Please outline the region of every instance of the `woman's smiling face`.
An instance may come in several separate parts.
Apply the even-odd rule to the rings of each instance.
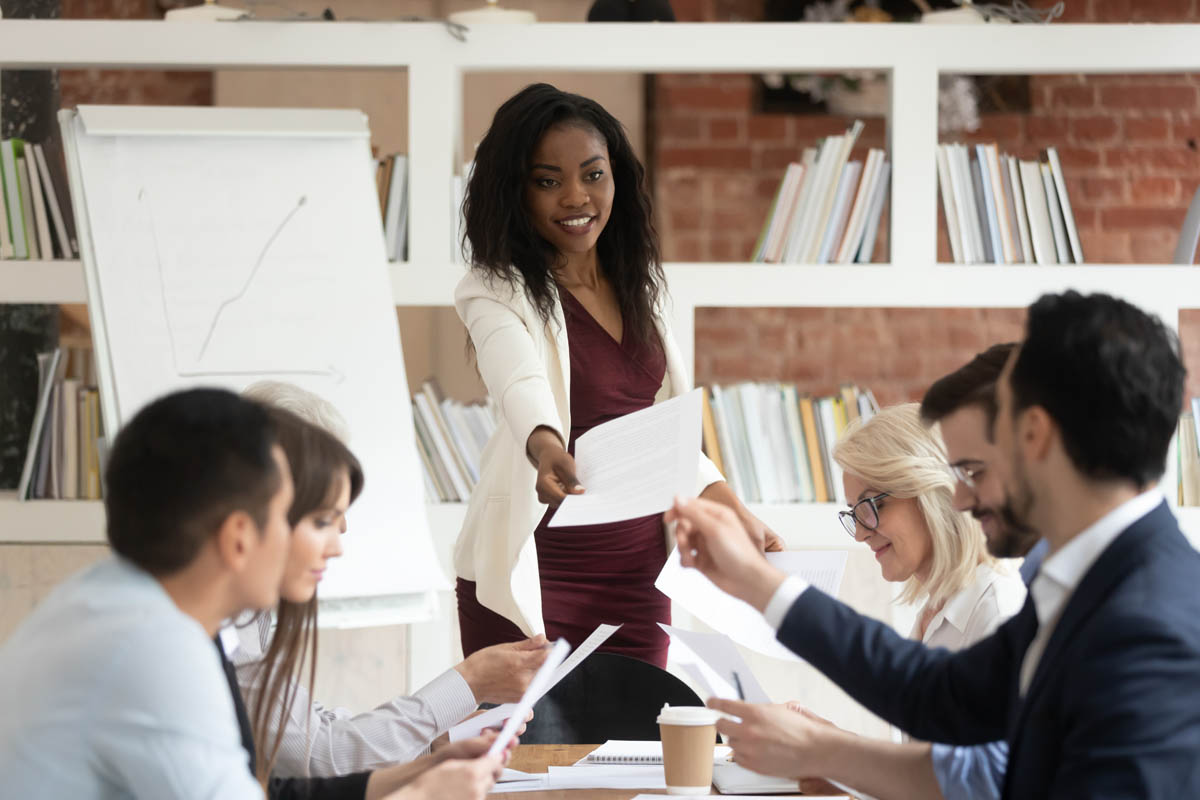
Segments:
[[[878,512],[878,523],[872,532],[859,523],[855,536],[856,540],[867,543],[874,553],[884,579],[893,582],[902,582],[914,576],[923,581],[927,579],[932,562],[933,549],[932,538],[916,498],[897,498],[888,496],[875,501]],[[851,507],[862,500],[880,495],[883,490],[865,483],[859,476],[847,472],[842,476],[845,495]],[[867,516],[860,512],[859,517]]]
[[[525,205],[534,229],[563,255],[582,254],[592,250],[609,219],[615,190],[607,147],[603,138],[592,129],[569,124],[552,127],[542,137],[533,151],[525,192]]]

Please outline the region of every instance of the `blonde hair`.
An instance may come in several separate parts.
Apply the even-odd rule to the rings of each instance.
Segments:
[[[348,425],[344,417],[332,403],[319,395],[287,382],[272,380],[265,380],[254,383],[243,390],[242,395],[265,405],[281,408],[332,434],[344,444],[350,439]]]
[[[952,508],[956,482],[947,467],[946,450],[939,432],[922,424],[917,403],[909,403],[887,407],[865,422],[857,421],[848,426],[833,452],[833,457],[845,472],[856,475],[873,488],[897,498],[915,498],[932,539],[932,559],[928,578],[924,583],[912,575],[904,584],[900,602],[913,603],[925,595],[934,609],[972,582],[977,564],[995,562],[986,549],[985,538],[978,522],[968,514]]]

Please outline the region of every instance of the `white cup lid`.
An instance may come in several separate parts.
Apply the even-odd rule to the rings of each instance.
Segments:
[[[673,707],[665,704],[662,709],[657,719],[658,724],[665,724],[687,726],[698,726],[715,724],[720,717],[720,713],[702,706],[677,706]]]

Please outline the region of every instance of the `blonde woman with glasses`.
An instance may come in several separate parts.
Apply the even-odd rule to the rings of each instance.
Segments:
[[[978,521],[968,514],[954,510],[955,476],[947,466],[946,449],[937,431],[922,424],[917,403],[888,407],[864,423],[852,423],[836,446],[832,455],[841,468],[850,509],[839,512],[839,520],[850,535],[871,547],[885,580],[904,583],[900,602],[925,602],[911,636],[926,644],[955,650],[966,648],[992,633],[1001,623],[1020,609],[1025,599],[1025,586],[1014,570],[1008,570],[987,552],[985,539]]]

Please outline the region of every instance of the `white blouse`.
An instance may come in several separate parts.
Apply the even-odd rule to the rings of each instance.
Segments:
[[[973,582],[948,599],[942,608],[930,621],[921,640],[926,645],[958,650],[967,648],[993,633],[1002,623],[1018,612],[1025,602],[1026,587],[1016,570],[1004,571],[985,563],[977,566]],[[910,638],[916,639],[920,634],[920,621],[924,616],[924,609],[916,621]]]

